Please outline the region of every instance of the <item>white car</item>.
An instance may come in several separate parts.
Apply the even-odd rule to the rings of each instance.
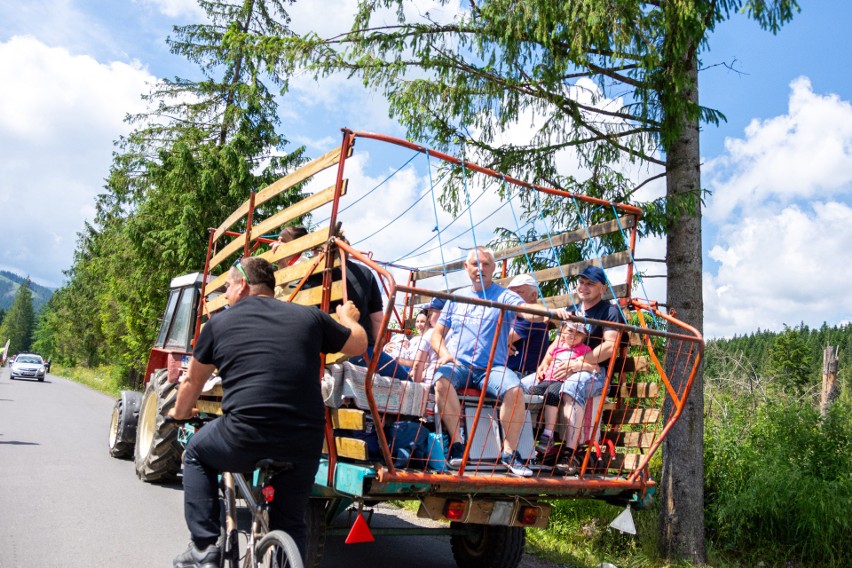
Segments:
[[[19,354],[10,367],[10,378],[35,378],[39,381],[44,381],[46,370],[44,362],[41,356],[34,354]]]

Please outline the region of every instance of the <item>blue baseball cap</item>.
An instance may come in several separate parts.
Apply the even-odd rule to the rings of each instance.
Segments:
[[[445,305],[447,301],[446,299],[438,298],[433,298],[427,306],[427,309],[442,310]]]
[[[607,284],[607,279],[604,270],[597,266],[591,265],[583,269],[579,275],[580,277],[584,277],[590,280],[603,284]]]

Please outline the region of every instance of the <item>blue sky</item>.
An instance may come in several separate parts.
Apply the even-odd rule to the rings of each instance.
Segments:
[[[852,274],[849,249],[852,238],[852,79],[844,69],[851,52],[843,39],[852,19],[852,3],[842,0],[803,3],[804,10],[775,37],[740,15],[721,25],[702,58],[701,103],[724,111],[729,121],[718,127],[706,126],[701,134],[702,184],[713,191],[705,209],[704,234],[706,333],[712,337],[763,329],[781,329],[783,323],[834,324],[852,321],[852,303],[845,297]],[[139,97],[157,77],[192,74],[192,67],[169,53],[164,41],[174,24],[198,21],[193,0],[0,0],[0,189],[0,268],[31,276],[41,284],[58,286],[71,263],[77,233],[92,216],[94,196],[100,192],[111,161],[112,142],[127,130],[124,114],[142,109]],[[380,95],[364,91],[357,82],[336,76],[319,86],[304,77],[296,77],[280,108],[285,132],[294,144],[305,144],[312,155],[336,145],[342,126],[400,135],[402,130],[387,117],[386,106]],[[291,8],[294,29],[329,35],[344,28],[355,0],[328,0],[321,2],[298,2]],[[367,151],[353,172],[365,183],[376,183],[388,168]],[[661,241],[644,243],[642,256],[664,256]],[[661,279],[648,279],[649,295],[662,299]],[[420,12],[441,10],[428,0],[417,0]],[[423,183],[414,171],[398,185]],[[649,274],[661,274],[661,265],[643,267]]]

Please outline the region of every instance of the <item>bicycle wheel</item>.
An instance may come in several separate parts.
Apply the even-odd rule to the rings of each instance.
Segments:
[[[268,568],[304,568],[303,562],[297,546],[293,539],[284,531],[276,530],[268,533],[257,544],[255,550],[255,559],[257,567]]]

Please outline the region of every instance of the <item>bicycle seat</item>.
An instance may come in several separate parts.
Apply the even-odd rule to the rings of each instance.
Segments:
[[[294,465],[292,462],[280,460],[276,460],[271,458],[265,458],[258,461],[255,467],[258,469],[265,470],[272,474],[294,470]]]

